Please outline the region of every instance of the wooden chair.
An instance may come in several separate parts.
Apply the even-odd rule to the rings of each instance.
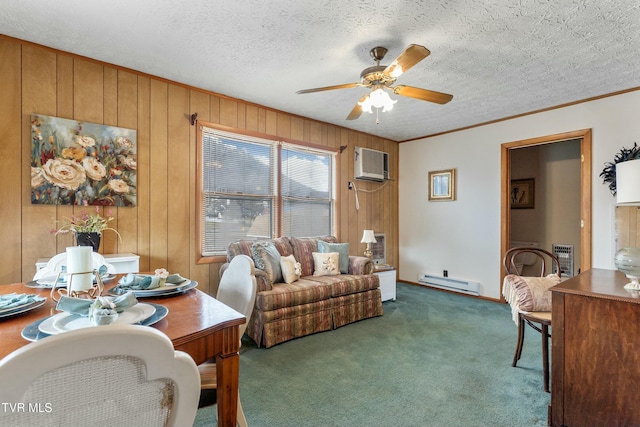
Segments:
[[[136,325],[111,325],[70,331],[41,339],[12,352],[0,361],[0,401],[14,405],[12,410],[0,411],[0,425],[23,426],[147,426],[191,426],[195,420],[199,397],[199,377],[196,364],[187,353],[175,350],[170,339],[157,329]]]
[[[517,312],[518,338],[512,365],[514,368],[521,357],[525,333],[525,323],[535,330],[541,333],[542,343],[543,379],[545,392],[549,392],[549,337],[550,339],[549,328],[552,323],[552,318],[551,311],[524,311],[519,308],[516,301],[506,299]],[[517,262],[517,258],[526,254],[533,254],[540,260],[539,264],[540,268],[538,277],[544,277],[547,272],[547,265],[551,267],[550,273],[555,273],[559,278],[561,274],[559,260],[555,255],[543,249],[531,247],[515,247],[508,250],[505,254],[503,260],[503,266],[507,275],[503,287],[503,293],[506,297],[509,293],[504,289],[508,286],[511,286],[509,275],[514,275],[520,277],[521,273],[516,266],[521,264]]]
[[[239,331],[240,340],[246,329],[254,307],[257,289],[256,279],[254,274],[255,268],[253,260],[249,257],[245,255],[237,255],[232,260],[222,276],[219,285],[216,299],[228,306],[241,313],[247,318],[246,323],[240,326]],[[212,362],[207,362],[198,366],[200,373],[201,389],[206,390],[216,389],[217,385],[216,364]],[[237,416],[237,425],[241,427],[247,427],[247,422],[242,409],[239,396],[238,395]]]

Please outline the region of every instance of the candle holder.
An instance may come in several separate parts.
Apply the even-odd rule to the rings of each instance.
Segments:
[[[57,288],[56,286],[62,273],[63,272],[59,272],[50,293],[51,298],[55,301],[58,302],[61,296],[66,296],[78,298],[85,298],[93,300],[102,294],[104,290],[104,285],[98,270],[94,270],[86,272],[68,273],[64,273],[68,276],[66,287]],[[73,290],[72,283],[73,275],[94,274],[96,278],[96,281],[90,288],[82,290]]]

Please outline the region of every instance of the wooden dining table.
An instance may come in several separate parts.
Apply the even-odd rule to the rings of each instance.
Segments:
[[[165,318],[151,326],[165,333],[171,340],[175,349],[188,353],[198,365],[215,357],[217,373],[217,388],[216,392],[218,417],[218,426],[236,427],[239,374],[239,349],[240,345],[239,326],[246,322],[246,317],[198,289],[194,288],[184,293],[160,297],[137,298],[141,302],[148,302],[162,305],[169,310]],[[47,298],[45,304],[35,309],[13,316],[0,318],[0,359],[14,351],[30,343],[21,336],[23,329],[37,321],[58,313],[55,308],[57,303],[50,297],[51,290],[28,287],[25,283],[0,284],[0,295],[9,294],[13,292],[35,294]],[[105,293],[112,287],[116,286],[119,276],[105,284]]]

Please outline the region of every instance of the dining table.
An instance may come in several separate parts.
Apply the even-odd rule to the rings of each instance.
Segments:
[[[214,358],[216,363],[217,383],[216,396],[217,400],[218,426],[236,426],[239,376],[239,349],[240,345],[239,326],[246,322],[246,317],[202,291],[194,287],[184,292],[163,296],[150,296],[138,299],[139,302],[156,304],[166,308],[166,316],[150,326],[162,331],[171,339],[175,349],[188,353],[198,365]],[[20,294],[24,293],[33,294],[46,298],[46,303],[36,308],[13,316],[0,317],[0,359],[31,342],[21,336],[26,327],[58,313],[56,309],[56,301],[51,298],[51,288],[32,288],[34,282],[22,283],[0,284],[0,295],[15,293]],[[103,296],[116,286],[121,274],[104,284]]]

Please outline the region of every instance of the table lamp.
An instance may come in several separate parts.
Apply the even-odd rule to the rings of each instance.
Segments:
[[[363,235],[361,242],[362,243],[366,243],[366,249],[363,255],[371,259],[373,254],[371,250],[371,243],[376,243],[375,235],[373,230],[364,230]]]
[[[640,204],[640,159],[621,162],[616,164],[616,187],[617,201],[618,205],[636,205]],[[621,248],[616,254],[614,258],[614,262],[617,268],[628,277],[632,281],[624,286],[625,289],[636,291],[640,290],[640,248],[630,247],[628,248]]]

